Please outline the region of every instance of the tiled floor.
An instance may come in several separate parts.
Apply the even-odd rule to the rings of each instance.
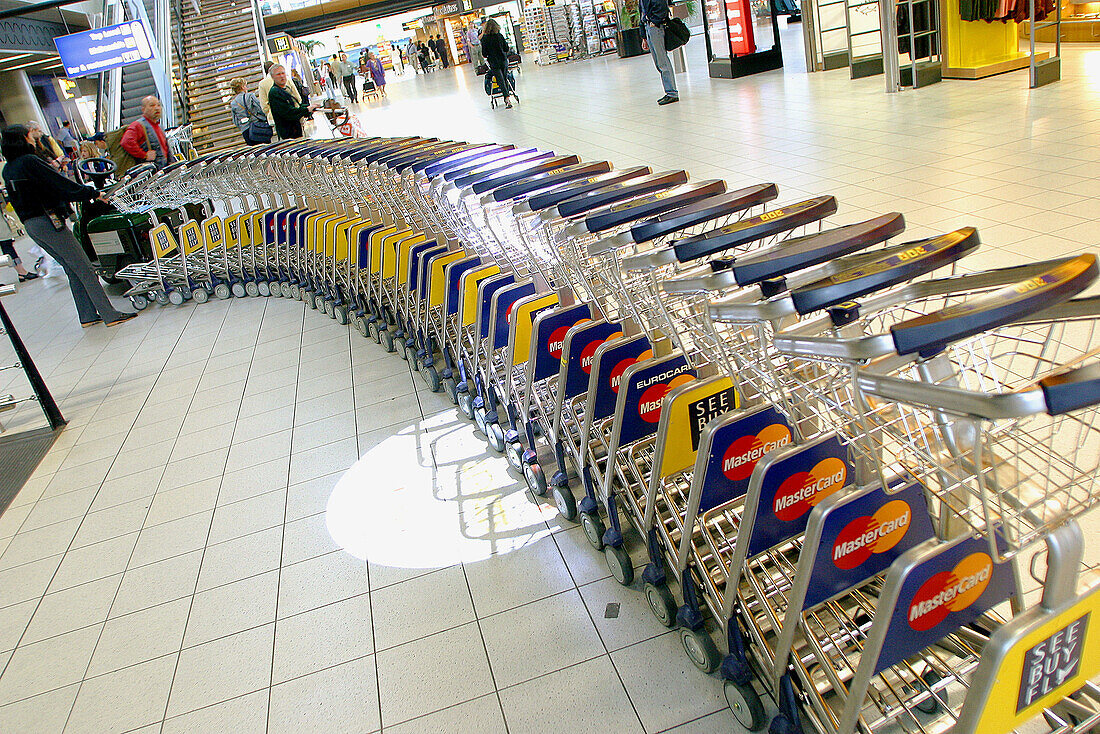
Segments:
[[[717,681],[694,671],[674,636],[653,620],[639,592],[617,586],[576,527],[561,527],[552,510],[531,505],[504,463],[396,357],[294,301],[258,298],[151,310],[123,328],[80,330],[64,284],[52,279],[27,284],[5,302],[71,423],[0,521],[0,732],[357,732],[728,731],[732,724]],[[972,265],[983,268],[1096,247],[1100,165],[1100,49],[1068,49],[1061,84],[1029,92],[1024,73],[885,96],[878,78],[851,82],[845,74],[772,73],[733,82],[707,79],[695,43],[679,106],[657,108],[658,80],[649,59],[601,60],[523,72],[517,109],[490,111],[478,78],[449,72],[390,85],[390,98],[360,112],[371,134],[413,133],[534,145],[627,164],[685,167],[697,177],[721,176],[734,185],[775,180],[787,202],[810,194],[835,193],[843,222],[893,209],[905,212],[913,236],[974,223],[986,244]],[[35,405],[3,416],[11,431],[39,423]],[[11,371],[1,392],[27,392]]]

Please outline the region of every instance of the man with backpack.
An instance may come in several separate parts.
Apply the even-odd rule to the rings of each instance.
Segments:
[[[153,163],[159,171],[174,160],[165,135],[159,123],[163,108],[159,99],[155,96],[149,95],[142,100],[142,116],[129,125],[121,137],[120,144],[123,151],[133,158],[134,162],[128,168],[137,163]]]

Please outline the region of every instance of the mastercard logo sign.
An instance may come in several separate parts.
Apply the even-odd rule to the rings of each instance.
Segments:
[[[565,336],[569,329],[577,325],[590,321],[590,319],[582,319],[572,324],[564,325],[554,330],[550,336],[548,343],[548,350],[555,359],[560,359],[564,346]]]
[[[902,500],[895,500],[885,504],[872,515],[859,517],[849,522],[838,535],[833,547],[833,554],[832,558],[834,565],[843,570],[849,570],[857,567],[866,561],[873,554],[881,554],[895,547],[905,535],[911,524],[912,512],[908,503]]]
[[[595,353],[597,350],[606,340],[594,340],[584,347],[581,353],[581,367],[585,374],[590,374]],[[607,340],[617,339],[622,336],[622,332],[616,332],[608,336]]]
[[[743,436],[732,442],[723,455],[722,470],[725,476],[732,481],[742,481],[750,476],[759,460],[768,453],[791,443],[792,437],[788,426],[776,422],[764,428],[758,434]]]
[[[643,393],[639,402],[639,415],[642,420],[649,423],[657,423],[661,417],[663,399],[668,392],[677,387],[693,380],[694,376],[688,373],[680,373],[669,382],[650,385]],[[683,370],[688,369],[687,365],[683,365]]]
[[[609,379],[610,386],[613,392],[618,394],[621,383],[622,377],[628,367],[636,363],[650,358],[652,355],[652,350],[647,350],[636,358],[630,357],[624,359],[617,363],[611,372]]]
[[[993,570],[992,558],[984,552],[976,552],[961,560],[951,572],[945,571],[932,575],[917,591],[909,607],[908,622],[911,628],[917,631],[930,630],[944,620],[950,612],[963,611],[977,601],[989,584]]]
[[[789,522],[795,520],[806,514],[823,499],[842,488],[845,484],[848,467],[839,459],[831,457],[820,461],[808,472],[798,472],[787,478],[780,486],[776,493],[774,503],[774,514],[780,521]]]

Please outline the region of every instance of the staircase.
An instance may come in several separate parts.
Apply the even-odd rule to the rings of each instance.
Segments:
[[[262,62],[257,26],[252,3],[235,0],[182,0],[172,3],[173,16],[181,21],[173,25],[177,30],[175,36],[182,49],[179,65],[187,103],[188,121],[193,127],[194,144],[200,155],[242,144],[241,136],[228,111],[228,104],[232,97],[229,81],[237,76],[246,80],[249,90],[254,91],[262,76]]]

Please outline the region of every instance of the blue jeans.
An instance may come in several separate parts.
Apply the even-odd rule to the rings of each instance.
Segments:
[[[124,314],[115,308],[101,286],[86,253],[67,226],[60,231],[55,230],[51,221],[47,216],[28,218],[24,223],[27,235],[61,265],[66,273],[81,323],[91,323],[101,319],[106,322],[120,319]]]
[[[646,34],[648,45],[656,67],[660,74],[665,94],[671,97],[678,98],[678,92],[676,88],[674,71],[665,46],[665,33],[664,28],[646,23]]]

